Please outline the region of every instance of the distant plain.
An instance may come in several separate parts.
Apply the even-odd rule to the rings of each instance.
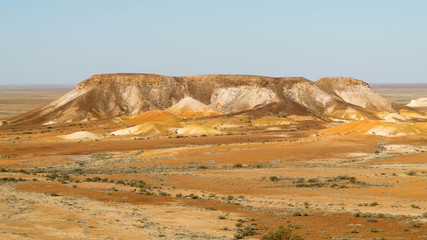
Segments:
[[[73,89],[73,86],[0,86],[0,119],[5,119],[34,109],[50,102],[58,98],[63,95],[67,92]]]
[[[413,99],[423,98],[427,97],[427,84],[371,84],[371,87],[378,92],[389,99],[397,103],[403,104],[407,104]]]

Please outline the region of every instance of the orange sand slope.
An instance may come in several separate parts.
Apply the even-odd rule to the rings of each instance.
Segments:
[[[385,136],[391,137],[414,136],[414,135],[419,136],[427,135],[427,125],[424,123],[398,123],[379,121],[354,121],[334,128],[322,130],[321,132],[328,135],[335,134],[346,135],[350,134],[354,135],[367,134]]]

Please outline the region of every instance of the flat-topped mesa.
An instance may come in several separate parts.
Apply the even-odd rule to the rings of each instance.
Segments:
[[[188,104],[198,102],[207,106],[210,111],[218,110],[217,113],[234,114],[251,111],[255,111],[259,114],[269,114],[281,112],[286,115],[310,116],[325,119],[379,119],[371,110],[395,112],[389,101],[371,89],[367,83],[351,78],[326,78],[313,82],[302,77],[269,77],[250,75],[216,75],[212,74],[178,77],[173,77],[153,74],[123,73],[94,75],[78,84],[75,89],[49,104],[7,120],[8,124],[43,124],[106,118],[117,116],[130,116],[137,115],[150,110],[166,110],[188,97],[195,100],[184,102]],[[180,113],[189,116],[203,116],[203,113],[191,114]],[[194,109],[190,106],[182,109]]]
[[[81,89],[82,88],[95,86],[101,84],[110,83],[116,83],[127,84],[138,81],[141,82],[148,82],[152,84],[161,84],[164,80],[174,78],[166,76],[154,74],[134,73],[112,73],[110,74],[99,74],[93,75],[89,78],[79,83],[76,87]]]
[[[125,102],[129,99],[139,99],[144,105],[139,105],[133,101],[131,104],[125,104],[130,110],[127,114],[134,114],[134,111],[138,112],[157,109],[165,109],[171,106],[187,96],[189,96],[207,105],[213,105],[221,111],[228,113],[232,113],[247,110],[256,106],[260,107],[275,102],[279,101],[276,96],[281,94],[284,85],[292,85],[298,82],[311,82],[303,77],[278,78],[248,75],[216,75],[212,74],[181,77],[174,77],[152,74],[102,74],[100,75],[95,75],[79,84],[77,88],[83,91],[90,91],[99,92],[99,90],[112,94],[116,97],[122,93],[125,99],[118,101]]]
[[[230,84],[230,85],[253,84],[257,85],[269,83],[279,83],[283,81],[295,82],[300,81],[310,81],[303,77],[269,77],[253,75],[232,75],[212,74],[198,75],[179,77],[174,77],[162,75],[155,74],[135,73],[113,73],[109,74],[98,74],[94,75],[78,84],[77,86],[83,87],[88,86],[92,86],[104,83],[131,83],[136,81],[161,84],[165,81],[173,79],[176,81],[195,81],[204,82],[208,81],[217,83],[220,82],[225,85]]]

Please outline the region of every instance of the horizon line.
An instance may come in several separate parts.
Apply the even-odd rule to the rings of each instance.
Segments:
[[[73,84],[74,83],[64,84],[54,84],[56,83],[48,84],[29,84],[25,83],[19,84],[0,84],[0,88],[5,87],[54,87],[74,87],[79,83]],[[371,83],[367,82],[371,87],[376,86],[374,87],[391,86],[397,87],[404,86],[413,87],[426,86],[427,88],[427,83],[415,83],[417,82],[409,83]]]

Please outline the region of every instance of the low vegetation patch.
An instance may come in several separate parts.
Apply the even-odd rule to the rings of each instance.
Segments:
[[[302,178],[304,177],[296,178],[284,178],[273,176],[268,177],[269,180],[275,182],[289,182],[294,186],[300,188],[316,188],[321,187],[342,188],[346,188],[358,186],[367,186],[367,183],[356,180],[356,178],[345,175],[340,175],[340,176],[329,178],[324,179],[314,178]],[[261,179],[266,180],[266,176]]]
[[[25,181],[25,180],[19,177],[20,178],[10,177],[2,177],[4,178],[0,178],[0,183],[8,182],[12,182],[15,183],[19,181]]]
[[[304,240],[304,238],[297,234],[293,233],[291,229],[283,227],[284,226],[279,226],[278,228],[269,232],[261,237],[261,240]]]

